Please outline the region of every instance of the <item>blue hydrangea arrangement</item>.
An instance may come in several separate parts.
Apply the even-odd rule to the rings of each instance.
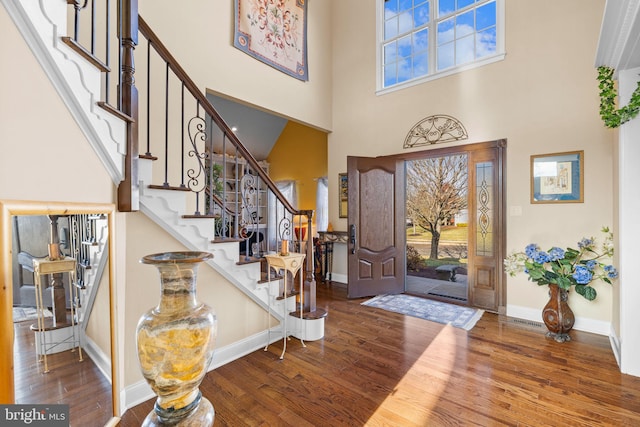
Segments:
[[[604,262],[605,258],[609,260],[614,254],[613,243],[613,234],[606,226],[601,231],[606,235],[600,250],[596,248],[595,238],[583,238],[578,244],[578,249],[553,247],[547,251],[541,251],[537,244],[530,244],[526,247],[524,252],[513,253],[504,260],[505,270],[510,276],[515,276],[516,273],[521,272],[528,274],[528,279],[540,285],[556,284],[560,288],[567,290],[574,286],[577,293],[590,301],[596,298],[597,292],[591,285],[592,281],[601,280],[610,284],[618,275],[617,269],[611,264]]]

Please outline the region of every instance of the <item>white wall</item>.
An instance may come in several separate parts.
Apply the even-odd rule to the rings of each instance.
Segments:
[[[331,51],[332,31],[330,25],[330,1],[308,1],[308,47],[309,81],[302,82],[254,59],[233,46],[234,18],[234,1],[220,1],[194,0],[177,6],[174,0],[155,0],[148,2],[140,2],[140,14],[174,55],[190,76],[202,90],[210,90],[275,113],[326,130],[331,129]]]
[[[640,257],[640,250],[637,243],[640,236],[640,223],[637,218],[640,210],[640,197],[638,191],[638,182],[640,182],[640,170],[636,161],[640,156],[640,118],[636,117],[620,127],[619,142],[619,169],[618,173],[619,191],[619,255],[620,265],[628,267],[620,269],[620,287],[618,300],[620,305],[619,312],[620,320],[618,333],[621,349],[620,356],[621,372],[640,377],[640,335],[637,328],[640,323],[640,312],[636,304],[640,299],[640,289],[637,285],[637,278],[633,267]],[[620,106],[628,105],[632,92],[637,88],[640,68],[636,68],[619,72],[619,81],[620,93],[619,102]]]
[[[2,33],[0,44],[0,54],[3,58],[0,73],[0,199],[109,203],[114,201],[114,186],[109,176],[48,79],[3,7],[0,10],[0,26]]]
[[[599,102],[595,68],[593,64],[605,2],[572,0],[557,2],[550,0],[506,1],[506,57],[503,61],[380,96],[375,95],[375,2],[333,2],[332,16],[333,44],[333,131],[329,136],[329,186],[330,220],[336,230],[347,230],[347,220],[338,218],[338,173],[346,171],[346,156],[352,155],[369,157],[403,152],[404,138],[415,123],[430,115],[445,114],[455,117],[463,123],[469,134],[468,143],[507,138],[507,213],[511,207],[521,207],[522,214],[507,217],[507,251],[520,250],[533,241],[544,248],[554,246],[575,246],[582,237],[597,235],[602,225],[613,225],[612,131],[605,128],[598,115]],[[585,157],[584,204],[530,204],[530,155],[584,150]],[[548,299],[546,289],[527,281],[523,274],[507,281],[507,305],[538,314]],[[608,284],[596,284],[599,296],[595,302],[589,302],[572,293],[570,303],[577,317],[591,320],[600,327],[611,322],[612,291]],[[353,16],[358,16],[355,26]]]

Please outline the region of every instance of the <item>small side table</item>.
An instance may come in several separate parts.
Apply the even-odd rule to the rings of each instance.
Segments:
[[[332,280],[333,252],[333,243],[348,243],[348,233],[345,231],[326,231],[324,232],[318,232],[319,236],[320,250],[319,258],[320,258],[320,271],[321,280],[324,282]]]
[[[283,340],[283,350],[280,359],[284,358],[287,340],[289,336],[287,328],[287,318],[289,314],[287,308],[287,272],[290,272],[295,279],[296,273],[300,270],[303,265],[306,254],[302,253],[296,253],[292,252],[287,255],[273,254],[268,254],[264,255],[267,261],[268,267],[268,276],[269,282],[271,275],[271,267],[280,268],[284,270],[284,301]],[[300,273],[300,308],[299,315],[302,322],[303,317],[304,298],[303,277]],[[271,328],[270,323],[271,314],[270,313],[271,301],[269,298],[269,308],[268,321],[269,337],[266,345],[263,351],[267,351],[269,345]],[[304,348],[306,346],[302,338],[300,340]]]
[[[42,291],[41,275],[45,275],[61,273],[68,273],[70,277],[70,292],[71,322],[73,346],[78,344],[79,354],[79,361],[83,361],[82,350],[80,344],[80,338],[76,336],[75,306],[74,295],[77,291],[75,286],[76,276],[76,259],[69,257],[64,257],[63,259],[57,260],[51,260],[48,258],[37,258],[33,259],[35,290],[37,313],[37,331],[39,335],[40,352],[43,358],[44,364],[44,372],[48,373],[47,354],[53,347],[59,343],[53,342],[47,345],[46,332],[53,329],[57,326],[54,321],[53,328],[49,328],[45,326],[44,310]]]

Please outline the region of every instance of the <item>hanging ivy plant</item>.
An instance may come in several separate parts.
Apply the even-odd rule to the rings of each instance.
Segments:
[[[638,86],[633,93],[628,105],[616,110],[615,101],[617,97],[617,92],[615,88],[613,78],[614,71],[611,67],[601,66],[598,69],[598,77],[600,93],[600,114],[606,126],[610,128],[616,128],[637,116],[640,110],[640,82],[638,82]]]

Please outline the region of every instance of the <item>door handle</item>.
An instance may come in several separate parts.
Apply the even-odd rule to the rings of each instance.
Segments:
[[[356,240],[357,242],[356,235],[356,228],[355,224],[351,224],[350,227],[349,236],[350,242],[352,245],[351,253],[354,254],[356,253]]]

